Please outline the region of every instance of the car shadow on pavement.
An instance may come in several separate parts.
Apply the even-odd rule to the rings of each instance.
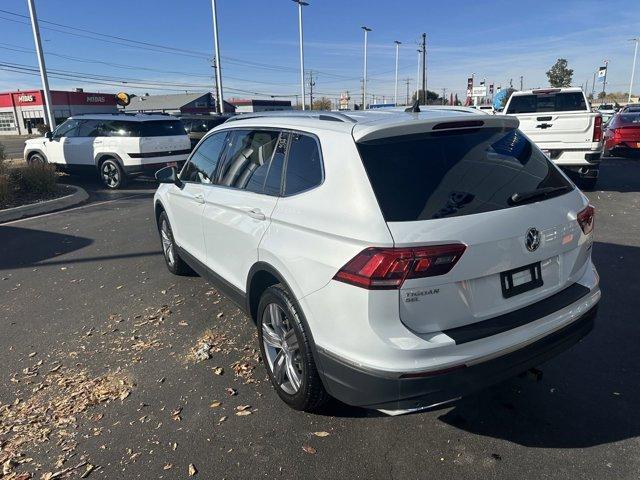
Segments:
[[[640,283],[632,281],[640,268],[640,248],[608,243],[596,242],[593,251],[594,260],[600,275],[603,294],[594,330],[577,345],[541,366],[544,376],[540,382],[516,378],[466,397],[455,404],[454,408],[438,417],[442,422],[474,434],[502,439],[526,446],[545,448],[584,448],[623,440],[640,436],[640,412],[637,401],[640,396],[640,357],[638,353],[638,340],[640,336],[640,324],[637,320],[640,309]]]
[[[29,267],[37,264],[42,261],[57,257],[83,248],[93,243],[91,239],[83,237],[40,230],[0,225],[0,270]]]
[[[640,192],[640,158],[606,157],[602,159],[598,181],[593,191],[616,192]]]

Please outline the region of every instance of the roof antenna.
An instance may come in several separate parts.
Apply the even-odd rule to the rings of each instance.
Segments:
[[[405,109],[405,112],[416,113],[422,112],[421,111],[419,105],[419,99],[416,99],[412,106]]]

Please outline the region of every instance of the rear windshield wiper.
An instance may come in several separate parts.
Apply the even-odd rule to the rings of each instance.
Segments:
[[[537,189],[532,191],[524,192],[517,192],[512,195],[509,199],[509,203],[513,205],[523,203],[530,200],[538,198],[547,197],[554,194],[562,192],[567,192],[573,189],[568,185],[564,186],[554,187],[549,187]]]

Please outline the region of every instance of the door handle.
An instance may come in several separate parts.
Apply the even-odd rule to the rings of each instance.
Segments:
[[[258,220],[263,221],[267,218],[266,217],[265,215],[261,210],[257,208],[254,208],[247,211],[247,214],[251,217]]]
[[[194,194],[192,197],[195,202],[203,204],[205,203],[204,196],[203,194]]]
[[[552,126],[552,124],[544,123],[540,124],[535,127],[538,128],[544,129],[548,128]]]

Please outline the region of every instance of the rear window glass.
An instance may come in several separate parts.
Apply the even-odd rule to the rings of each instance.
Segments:
[[[512,96],[506,113],[510,114],[548,112],[577,111],[588,109],[582,92],[554,92],[550,93],[538,93],[523,95],[516,95]]]
[[[180,120],[161,120],[153,121],[136,122],[138,126],[137,127],[139,131],[139,136],[144,137],[175,136],[173,135],[185,135],[185,130],[184,126]]]
[[[624,113],[619,115],[616,123],[623,124],[636,124],[640,123],[640,112],[636,113]]]
[[[359,143],[358,148],[367,173],[385,219],[391,222],[424,220],[469,215],[512,207],[508,199],[515,193],[521,193],[547,187],[562,187],[571,185],[539,150],[532,145],[520,131],[514,129],[492,128],[482,128],[464,131],[444,131],[402,136]]]

